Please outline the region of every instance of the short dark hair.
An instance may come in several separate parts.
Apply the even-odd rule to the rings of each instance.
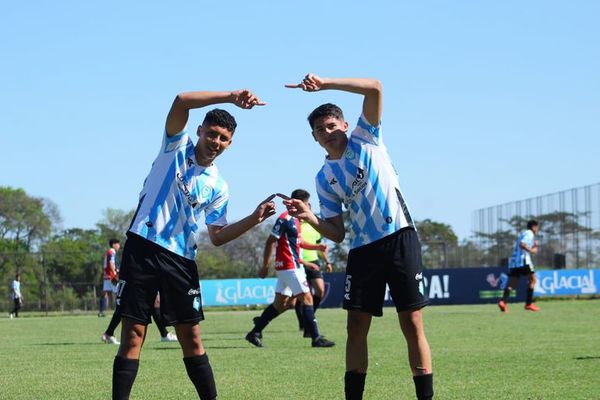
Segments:
[[[528,221],[527,225],[527,229],[529,230],[536,226],[540,225],[539,224],[536,220],[531,220],[529,221]]]
[[[314,124],[317,119],[324,117],[333,117],[343,121],[344,120],[344,116],[341,108],[334,104],[330,103],[325,103],[327,104],[323,104],[312,111],[307,118],[312,130],[314,128]]]
[[[296,189],[291,193],[291,197],[294,199],[297,199],[303,201],[308,201],[308,200],[310,197],[310,193],[303,189]]]
[[[111,247],[115,244],[121,243],[120,242],[120,240],[113,238],[108,241],[110,242],[108,242],[110,247]]]
[[[230,113],[222,109],[217,108],[208,112],[205,117],[202,125],[213,125],[221,127],[226,129],[233,134],[237,126],[235,119]]]

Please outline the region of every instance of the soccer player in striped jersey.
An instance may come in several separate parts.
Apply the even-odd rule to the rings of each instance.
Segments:
[[[528,276],[528,284],[525,310],[533,311],[535,312],[541,310],[533,301],[533,294],[536,281],[536,277],[532,257],[538,250],[538,243],[534,236],[539,232],[539,223],[533,219],[527,222],[527,229],[520,233],[514,245],[512,254],[509,260],[509,278],[508,283],[503,293],[503,298],[499,301],[498,306],[502,312],[508,312],[508,308],[507,303],[511,289],[516,287],[521,276]]]
[[[302,302],[302,313],[304,320],[304,324],[312,339],[312,347],[331,347],[336,344],[320,335],[317,322],[314,313],[313,299],[307,279],[304,267],[311,268],[319,268],[315,265],[302,260],[300,248],[322,251],[326,250],[326,246],[322,244],[308,244],[302,242],[300,221],[287,213],[287,211],[280,215],[274,225],[271,233],[266,242],[263,259],[263,265],[258,274],[262,278],[267,276],[274,249],[275,249],[275,267],[277,278],[274,302],[266,308],[260,316],[255,319],[255,326],[246,336],[246,340],[257,347],[262,347],[262,330],[274,319],[293,306],[295,300]],[[302,189],[293,190],[292,198],[308,202],[308,192]],[[291,199],[285,195],[277,194],[285,199]]]
[[[229,242],[275,213],[274,194],[264,200],[246,217],[234,223],[227,223],[228,186],[214,163],[215,159],[230,146],[237,125],[235,119],[227,111],[216,109],[210,110],[197,130],[198,141],[194,144],[186,129],[190,110],[220,103],[231,103],[245,110],[264,104],[249,90],[238,90],[231,92],[188,92],[177,95],[168,114],[161,148],[144,183],[124,248],[117,291],[117,304],[121,307],[122,319],[121,343],[113,367],[113,399],[128,399],[137,373],[141,350],[157,293],[161,296],[160,310],[165,324],[174,326],[183,352],[185,368],[201,400],[215,399],[217,395],[213,374],[201,339],[199,322],[204,319],[197,267],[195,260],[202,213],[204,217],[211,243],[218,246]]]
[[[323,166],[316,176],[316,183],[322,218],[316,216],[305,203],[293,199],[284,201],[290,214],[308,222],[325,237],[338,242],[344,241],[345,233],[341,206],[349,210],[351,226],[351,248],[348,258],[345,286],[344,307],[347,311],[347,332],[345,388],[346,400],[362,399],[368,364],[367,347],[367,336],[373,316],[381,316],[384,297],[387,284],[395,304],[401,328],[407,343],[409,363],[412,371],[418,399],[431,399],[433,395],[433,379],[430,349],[425,334],[421,309],[429,303],[424,293],[420,243],[411,217],[399,187],[397,175],[384,145],[380,123],[383,103],[382,86],[378,80],[364,78],[323,78],[309,73],[299,84],[285,85],[289,88],[298,88],[304,91],[339,90],[363,95],[362,113],[355,128],[348,137],[349,126],[338,105],[324,104],[315,109],[308,118],[314,140],[325,149],[327,155]]]

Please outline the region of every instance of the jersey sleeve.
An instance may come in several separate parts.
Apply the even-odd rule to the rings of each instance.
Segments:
[[[168,153],[178,149],[179,148],[187,145],[189,137],[186,130],[187,125],[182,131],[172,136],[167,135],[166,128],[163,135],[163,140],[161,148],[161,153]]]
[[[278,239],[285,233],[287,226],[287,221],[283,218],[279,217],[276,221],[271,231],[271,235]]]
[[[205,219],[206,225],[224,226],[227,225],[227,208],[229,197],[229,192],[227,184],[224,184],[222,188],[205,209]]]
[[[342,214],[342,201],[331,188],[329,183],[325,177],[322,171],[316,176],[316,185],[320,206],[320,214],[324,219],[337,216]]]
[[[521,239],[521,243],[523,243],[530,247],[532,247],[534,242],[534,236],[533,232],[528,230],[528,231],[524,233],[523,237]]]
[[[379,145],[381,141],[381,123],[376,127],[370,124],[363,114],[360,117],[355,128],[351,133],[351,137],[374,145]]]

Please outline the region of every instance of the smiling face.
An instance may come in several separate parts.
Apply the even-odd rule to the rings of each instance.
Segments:
[[[209,125],[205,124],[198,127],[197,133],[199,138],[195,148],[196,161],[203,166],[209,166],[213,163],[214,159],[220,155],[231,144],[233,133],[226,128],[216,125]]]
[[[314,138],[327,152],[331,159],[339,159],[342,155],[346,148],[348,140],[346,134],[348,130],[348,123],[342,119],[334,116],[323,116],[314,120],[312,133]]]

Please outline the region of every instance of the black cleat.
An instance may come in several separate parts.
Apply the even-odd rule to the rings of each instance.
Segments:
[[[318,337],[312,341],[312,347],[331,347],[335,346],[335,343],[331,341],[328,340],[322,336],[320,336]]]
[[[250,331],[245,337],[246,340],[250,343],[257,347],[263,347],[261,338],[259,337],[259,333]]]

